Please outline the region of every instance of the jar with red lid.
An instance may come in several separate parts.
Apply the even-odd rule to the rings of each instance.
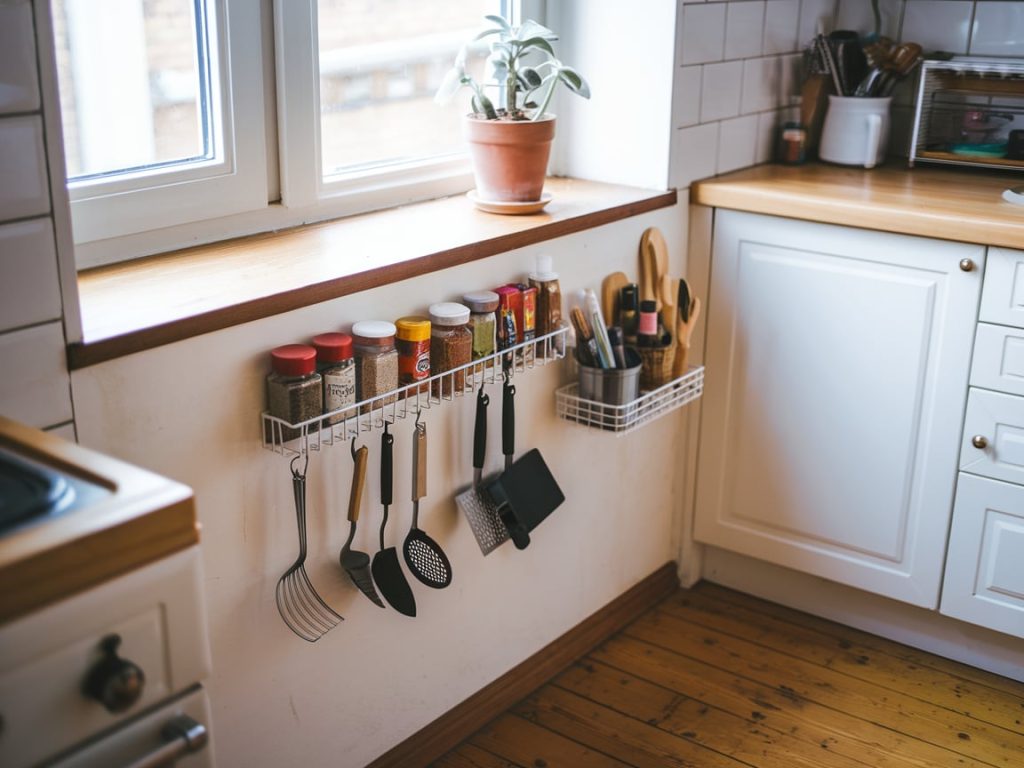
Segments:
[[[411,316],[401,318],[396,321],[396,345],[398,353],[399,386],[406,386],[427,379],[431,374],[431,359],[430,355],[431,335],[431,321],[422,317]],[[413,391],[425,391],[426,385]]]
[[[323,413],[330,414],[323,422],[328,425],[338,424],[354,414],[344,409],[356,403],[356,369],[353,354],[353,340],[350,335],[343,333],[326,333],[313,337],[313,345],[317,353],[317,370],[322,379],[323,397]]]
[[[352,327],[352,331],[357,369],[357,400],[362,401],[373,399],[395,391],[398,387],[398,355],[395,345],[397,327],[391,321],[358,321]],[[380,402],[372,404],[374,408],[397,401],[396,392]]]
[[[271,351],[272,371],[266,379],[268,410],[271,415],[294,425],[313,419],[323,412],[322,380],[316,369],[317,350],[312,346],[296,344],[279,346]],[[281,427],[281,440],[291,440],[301,436],[303,430],[293,427]]]

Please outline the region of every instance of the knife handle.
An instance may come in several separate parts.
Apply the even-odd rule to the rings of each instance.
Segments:
[[[354,464],[352,485],[350,491],[350,496],[348,510],[348,520],[351,522],[357,522],[358,520],[366,474],[368,448],[362,445],[354,455]]]
[[[389,432],[385,432],[382,436],[381,477],[381,501],[384,506],[388,506],[392,504],[393,452],[393,447],[394,437]]]
[[[474,430],[473,453],[473,468],[481,471],[484,465],[487,431],[487,422],[486,409],[489,403],[489,397],[481,386],[477,398]]]

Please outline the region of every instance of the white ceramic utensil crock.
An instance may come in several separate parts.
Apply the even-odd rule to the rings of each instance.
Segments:
[[[819,151],[820,159],[833,163],[871,168],[880,163],[884,156],[889,134],[891,97],[872,98],[862,97],[846,97],[830,95]]]

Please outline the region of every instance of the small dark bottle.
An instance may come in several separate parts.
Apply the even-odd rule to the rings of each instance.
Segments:
[[[625,344],[629,346],[636,346],[639,325],[638,288],[636,284],[627,284],[621,288],[619,303],[619,321],[621,326]]]

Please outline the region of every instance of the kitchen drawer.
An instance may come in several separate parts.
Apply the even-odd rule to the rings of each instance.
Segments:
[[[1024,485],[1024,397],[971,388],[969,394],[961,448],[960,469],[967,472],[1009,482]]]
[[[44,427],[70,421],[73,417],[70,393],[70,380],[66,366],[65,341],[60,321],[45,324],[0,335],[0,358],[3,362],[0,377],[0,414],[35,427]]]
[[[37,111],[40,106],[32,9],[30,0],[16,0],[12,3],[0,3],[0,71],[3,75],[0,85],[0,114],[5,113]]]
[[[50,320],[60,319],[62,310],[52,223],[48,217],[21,222],[0,225],[0,286],[4,286],[3,297],[0,301],[0,332],[18,327],[36,324]]]
[[[970,380],[972,386],[1024,396],[1024,330],[1005,326],[979,323],[977,327]]]
[[[1024,547],[1024,488],[1002,482],[961,474],[958,484],[945,571],[940,613],[1019,637],[1024,637]]]
[[[207,677],[210,667],[197,546],[186,550],[0,627],[0,714],[4,730],[0,743],[0,765],[10,768],[33,765],[128,719]],[[102,658],[99,648],[103,639],[115,633],[123,638],[117,654],[141,667],[146,678],[141,699],[124,712],[112,715],[98,702],[82,694],[82,683],[91,668]]]
[[[989,247],[980,314],[981,321],[1013,326],[1024,328],[1024,252],[1001,248]]]
[[[37,116],[0,117],[0,222],[44,214],[50,210],[48,179],[41,118]]]

